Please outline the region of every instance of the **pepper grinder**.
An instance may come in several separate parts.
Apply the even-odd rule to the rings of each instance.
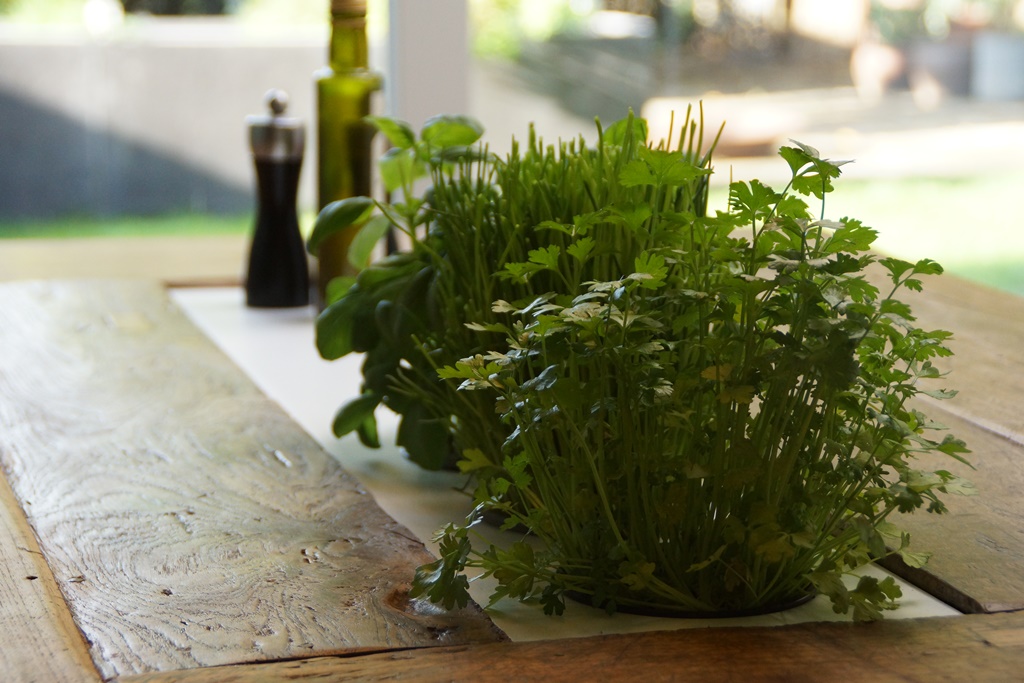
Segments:
[[[246,117],[257,178],[257,208],[246,279],[246,302],[249,307],[295,307],[308,305],[310,300],[309,268],[303,240],[299,228],[296,208],[298,184],[303,158],[305,139],[305,126],[300,119],[285,116],[288,100],[287,94],[279,90],[269,90],[263,98],[270,114]]]

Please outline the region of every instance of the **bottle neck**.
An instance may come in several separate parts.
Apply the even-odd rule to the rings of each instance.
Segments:
[[[366,33],[366,17],[365,12],[337,12],[332,14],[332,22],[331,37],[329,49],[329,63],[331,68],[336,71],[359,69],[364,69],[368,67],[368,49]]]

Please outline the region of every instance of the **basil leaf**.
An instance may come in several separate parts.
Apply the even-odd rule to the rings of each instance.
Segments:
[[[321,210],[316,219],[313,231],[307,243],[307,251],[312,255],[317,255],[320,247],[325,239],[349,227],[365,220],[374,206],[373,198],[359,196],[348,198],[330,203]]]
[[[422,140],[434,146],[443,147],[466,146],[471,145],[480,139],[483,133],[483,127],[471,117],[441,115],[433,117],[426,122],[421,132]]]

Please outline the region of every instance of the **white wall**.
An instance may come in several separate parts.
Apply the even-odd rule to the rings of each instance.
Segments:
[[[254,178],[245,125],[246,114],[261,113],[263,93],[270,88],[282,88],[291,95],[290,113],[313,123],[313,72],[326,61],[326,31],[285,36],[254,37],[227,22],[209,21],[199,25],[162,19],[97,38],[83,31],[32,34],[0,26],[0,217],[12,217],[34,208],[44,215],[143,213],[196,210],[234,213],[251,210]],[[308,149],[299,201],[312,207],[314,169]]]
[[[424,121],[437,114],[465,114],[469,108],[469,56],[467,0],[389,0],[389,44],[386,89],[387,113],[409,122],[417,132]]]

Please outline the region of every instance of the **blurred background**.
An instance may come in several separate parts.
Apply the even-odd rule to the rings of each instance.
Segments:
[[[524,139],[532,122],[544,140],[595,135],[594,117],[608,124],[633,110],[646,116],[659,136],[691,106],[702,106],[709,127],[726,122],[715,163],[720,202],[729,178],[784,182],[788,169],[774,152],[791,138],[813,146],[830,159],[853,159],[825,209],[829,217],[853,216],[880,230],[879,249],[906,258],[932,257],[963,277],[1024,295],[1024,223],[1019,210],[1024,171],[1024,0],[368,0],[371,61],[391,86],[378,104],[382,113],[405,115],[416,125],[433,113],[469,113],[482,121],[493,150],[507,151],[512,135]],[[264,91],[280,87],[291,94],[289,113],[314,126],[313,73],[326,62],[329,0],[0,0],[0,280],[38,273],[44,263],[58,275],[102,274],[110,239],[149,245],[135,265],[143,275],[176,248],[183,262],[172,278],[238,278],[253,218],[254,177],[243,118],[261,111]],[[310,139],[300,191],[303,227],[313,223],[315,160]],[[74,256],[52,262],[54,240],[75,244]],[[420,74],[400,72],[408,64],[420,65]]]

